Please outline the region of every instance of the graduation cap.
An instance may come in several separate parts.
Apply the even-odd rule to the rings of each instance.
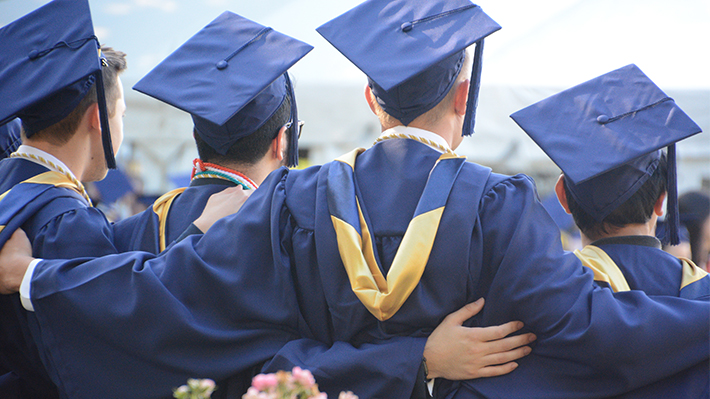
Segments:
[[[661,155],[661,148],[668,147],[667,201],[670,239],[674,245],[678,243],[678,219],[675,146],[676,142],[701,132],[700,128],[659,88],[635,65],[631,64],[554,95],[514,113],[511,117],[563,171],[567,188],[580,206],[591,216],[600,222],[628,199],[644,184],[657,168]]]
[[[466,48],[476,42],[466,115],[462,135],[473,134],[480,79],[483,43],[485,37],[500,29],[499,25],[483,12],[481,8],[467,0],[438,0],[432,1],[410,0],[369,0],[321,26],[316,30],[347,58],[367,75],[370,87],[384,111],[407,125],[419,116],[433,108],[444,98],[454,84],[463,64]]]
[[[288,166],[296,166],[298,161],[298,117],[294,91],[287,70],[310,51],[314,47],[228,11],[223,13],[181,46],[138,82],[132,88],[191,114],[197,132],[206,143],[223,155],[240,138],[250,135],[270,119],[288,95],[291,100],[291,142],[289,147]]]
[[[18,148],[21,144],[21,120],[17,118],[0,126],[0,159],[6,158]]]
[[[90,88],[96,84],[105,158],[109,168],[115,168],[101,68],[100,45],[94,33],[88,0],[55,0],[0,29],[0,117],[0,125],[8,122],[16,117],[20,117],[27,137],[60,121],[70,114],[84,97]]]

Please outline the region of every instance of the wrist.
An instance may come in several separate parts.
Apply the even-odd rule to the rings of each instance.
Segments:
[[[432,376],[430,376],[430,374],[428,366],[426,357],[422,357],[422,365],[424,372],[424,377],[425,381],[429,382],[432,378]]]
[[[207,221],[202,220],[201,217],[193,221],[193,225],[199,229],[201,233],[204,233],[209,229],[210,225]]]
[[[422,368],[425,372],[425,379],[430,380],[436,378],[443,377],[443,376],[438,368],[441,364],[440,360],[437,364],[437,359],[442,360],[437,357],[437,352],[433,350],[429,347],[425,346],[422,356]]]

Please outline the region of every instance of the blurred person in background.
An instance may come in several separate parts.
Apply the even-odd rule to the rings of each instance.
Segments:
[[[681,213],[678,235],[679,233],[679,243],[675,245],[671,245],[669,241],[662,244],[662,249],[672,255],[678,258],[683,258],[692,260],[692,256],[689,233],[685,225],[682,221],[682,215]],[[659,240],[663,240],[668,235],[668,223],[664,220],[659,219],[656,228],[656,236]],[[703,266],[699,265],[697,266],[701,267]]]
[[[699,191],[694,191],[683,194],[679,197],[678,202],[681,221],[687,229],[692,257],[693,262],[707,271],[710,266],[709,262],[710,246],[710,196],[707,192]]]

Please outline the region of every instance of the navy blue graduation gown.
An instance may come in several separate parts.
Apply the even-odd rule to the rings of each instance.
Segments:
[[[0,244],[4,243],[16,228],[21,227],[27,234],[32,244],[33,256],[45,258],[71,258],[77,256],[100,256],[115,253],[110,225],[101,212],[89,206],[85,199],[74,190],[49,184],[17,184],[30,178],[50,171],[45,167],[27,160],[13,158],[0,161],[0,193],[8,192],[0,203],[0,224],[5,227],[0,235]],[[13,374],[0,377],[0,391],[12,398],[12,390],[22,398],[50,398],[59,397],[59,393],[50,376],[41,360],[50,361],[37,348],[33,340],[33,331],[36,327],[32,313],[26,312],[20,303],[18,295],[3,295],[0,299],[0,314],[2,318],[0,329],[0,361],[4,370],[9,370]]]
[[[109,376],[67,374],[77,397],[90,397],[89,392],[112,392],[128,379],[138,388],[152,381],[162,382],[160,370],[188,370],[218,376],[249,356],[275,357],[272,366],[286,369],[299,364],[312,370],[319,384],[330,396],[349,388],[362,397],[409,398],[427,337],[445,316],[484,295],[485,309],[469,325],[496,325],[518,319],[539,336],[532,355],[520,361],[520,367],[505,379],[483,379],[459,382],[437,380],[437,397],[474,397],[478,395],[520,397],[602,397],[641,386],[707,359],[702,346],[710,331],[710,304],[667,297],[651,299],[639,291],[615,294],[593,285],[592,276],[573,254],[562,252],[558,229],[538,200],[532,180],[525,176],[503,176],[467,162],[453,186],[427,266],[420,282],[399,311],[387,321],[378,321],[352,292],[338,252],[327,203],[328,173],[332,164],[295,171],[274,171],[236,215],[220,220],[201,239],[190,237],[157,257],[146,254],[126,254],[90,261],[47,261],[40,263],[33,278],[33,301],[42,332],[58,343],[48,349],[52,356],[95,367],[105,358],[118,359],[120,366]],[[363,203],[375,238],[380,267],[386,273],[439,153],[411,140],[390,140],[376,145],[358,158],[355,174]],[[529,374],[520,373],[531,356],[550,360],[553,368]],[[252,348],[245,348],[246,320],[254,324]],[[80,335],[66,328],[66,321],[80,325]],[[300,338],[282,347],[289,332]],[[142,336],[125,335],[139,324]],[[134,397],[150,397],[137,388],[129,393]],[[659,351],[669,354],[665,362],[656,362]],[[381,348],[400,348],[396,357]],[[110,290],[114,286],[131,287],[124,290]],[[543,377],[562,385],[530,377]]]
[[[644,236],[631,236],[629,237],[616,237],[604,239],[591,243],[605,251],[623,273],[630,289],[641,290],[651,295],[679,296],[692,299],[710,300],[710,274],[688,285],[683,284],[683,267],[679,259],[661,250],[660,242],[654,237]],[[682,398],[708,398],[710,394],[710,362],[704,361],[692,367],[665,379],[620,396],[619,399],[643,398],[647,399],[656,398],[660,399],[673,397]],[[710,352],[710,339],[707,339],[705,353]],[[665,361],[662,357],[657,361]]]
[[[226,188],[236,186],[233,182],[223,179],[211,178],[193,179],[189,187],[177,194],[170,204],[164,229],[161,237],[161,222],[160,218],[152,206],[144,211],[128,218],[114,223],[114,236],[115,244],[119,252],[138,251],[144,251],[156,254],[162,251],[161,240],[164,245],[169,245],[185,235],[189,228],[194,228],[197,233],[201,233],[197,228],[191,225],[201,214],[211,195],[220,192]],[[260,371],[261,363],[217,382],[219,389],[211,395],[213,399],[226,398],[241,398],[251,384],[252,377]]]
[[[164,232],[166,246],[179,238],[201,214],[210,196],[221,191],[226,188],[236,185],[228,180],[221,179],[205,178],[191,181],[190,186],[176,196],[170,205]],[[152,206],[144,211],[130,217],[114,223],[114,240],[119,252],[138,251],[144,251],[157,254],[161,251],[160,242],[160,219]]]

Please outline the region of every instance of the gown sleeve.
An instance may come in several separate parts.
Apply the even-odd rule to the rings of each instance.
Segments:
[[[95,208],[80,208],[59,215],[40,228],[34,236],[32,241],[33,255],[39,258],[62,259],[69,259],[79,256],[97,257],[117,253],[115,245],[112,227],[101,211]]]

